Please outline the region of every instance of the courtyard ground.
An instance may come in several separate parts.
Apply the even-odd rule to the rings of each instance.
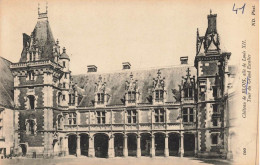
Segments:
[[[121,165],[125,164],[130,165],[180,165],[192,165],[197,164],[202,165],[209,164],[224,165],[228,165],[232,163],[230,162],[225,160],[213,159],[205,159],[191,158],[183,157],[185,158],[175,157],[167,157],[169,158],[161,157],[154,157],[156,158],[145,157],[137,158],[133,157],[123,158],[118,158],[120,157],[105,159],[107,158],[98,158],[78,157],[80,158],[74,157],[62,157],[64,158],[44,159],[37,158],[37,159],[26,158],[22,158],[4,159],[0,160],[0,164],[3,165],[7,164],[32,165],[39,165],[43,164],[46,165],[59,165],[63,164],[68,165],[78,165],[76,164],[83,165],[116,165]]]

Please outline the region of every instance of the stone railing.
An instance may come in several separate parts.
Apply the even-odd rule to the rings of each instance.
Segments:
[[[60,65],[49,60],[43,60],[41,61],[31,61],[19,63],[15,63],[11,64],[10,68],[19,68],[31,66],[47,65],[52,65],[52,66],[61,68],[61,67]]]

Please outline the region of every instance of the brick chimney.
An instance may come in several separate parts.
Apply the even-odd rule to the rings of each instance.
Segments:
[[[130,69],[131,69],[131,64],[128,62],[124,62],[122,63],[123,69],[123,70]]]
[[[97,72],[97,67],[94,65],[88,65],[87,68],[88,68],[88,72]]]
[[[180,60],[181,64],[188,64],[188,56],[182,56],[184,57],[180,57]]]

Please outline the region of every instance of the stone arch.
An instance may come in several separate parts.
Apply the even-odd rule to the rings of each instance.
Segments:
[[[89,139],[90,137],[88,133],[81,133],[79,134],[80,138],[80,145],[81,155],[87,156],[90,154],[88,153],[89,147]]]
[[[165,133],[163,132],[156,132],[155,134],[154,132],[155,142],[155,155],[158,156],[164,156],[165,142]]]
[[[122,133],[115,133],[113,134],[114,138],[114,144],[115,156],[118,157],[122,157],[123,155],[124,138],[124,134]]]
[[[26,156],[27,150],[27,145],[24,143],[23,143],[19,144],[20,149],[19,147],[18,149],[18,154],[22,156]]]
[[[60,145],[58,141],[58,139],[54,139],[53,142],[53,151],[55,156],[58,156],[60,151]]]
[[[140,143],[141,151],[141,156],[150,156],[150,152],[151,146],[152,145],[151,142],[151,133],[149,132],[144,132],[139,135],[141,136],[140,139],[141,137],[140,141],[141,145]]]
[[[193,133],[187,132],[183,134],[184,136],[184,147],[183,145],[184,151],[184,156],[194,156],[195,154],[195,134]]]
[[[77,143],[77,135],[72,133],[70,134],[68,134],[68,145],[69,155],[76,155]]]
[[[168,144],[169,152],[169,156],[178,156],[179,154],[180,139],[180,135],[179,132],[172,132],[168,133]]]
[[[137,135],[138,137],[137,133],[127,133],[127,137],[128,151],[128,156],[137,156]]]
[[[109,139],[109,135],[106,133],[98,133],[94,134],[94,140],[95,156],[97,157],[101,157],[105,158],[108,157],[108,151]]]

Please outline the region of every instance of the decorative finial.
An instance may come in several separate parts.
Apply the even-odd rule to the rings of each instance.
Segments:
[[[210,8],[210,16],[212,14],[212,10]]]
[[[160,76],[161,74],[160,68],[157,73],[159,79],[159,77],[162,77]]]
[[[188,77],[192,76],[190,74],[190,69],[188,68],[186,72],[187,72],[187,77]]]
[[[57,46],[59,44],[59,40],[57,38],[56,44],[57,42]]]
[[[63,47],[63,53],[66,53],[66,49],[67,48]]]

